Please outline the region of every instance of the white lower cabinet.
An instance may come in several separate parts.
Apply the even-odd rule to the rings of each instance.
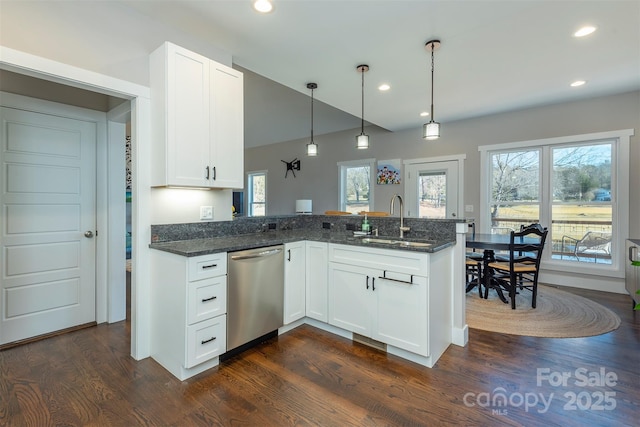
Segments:
[[[284,247],[284,261],[285,265],[284,272],[284,325],[289,324],[304,317],[306,312],[305,266],[306,259],[305,254],[305,241],[287,243]]]
[[[330,245],[329,282],[329,324],[373,339],[422,356],[429,356],[429,283],[427,277],[414,275],[418,271],[425,273],[428,269],[428,255],[423,253]],[[393,264],[398,257],[403,257],[405,265]],[[385,269],[372,268],[375,265],[384,266]],[[346,258],[350,263],[343,263]]]
[[[151,353],[153,358],[175,376],[183,380],[218,365],[218,356],[226,351],[227,259],[226,253],[213,254],[189,258],[161,251],[153,250],[151,254]]]
[[[307,241],[305,254],[306,260],[305,264],[306,268],[305,274],[306,294],[306,316],[322,322],[328,323],[328,244],[323,242]]]

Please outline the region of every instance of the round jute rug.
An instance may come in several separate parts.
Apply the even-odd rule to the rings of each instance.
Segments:
[[[499,300],[495,291],[490,290],[488,299],[481,299],[475,289],[466,294],[466,318],[468,327],[487,331],[526,336],[562,338],[594,336],[606,333],[618,328],[621,322],[619,317],[609,309],[586,298],[563,291],[553,287],[538,285],[537,308],[531,309],[531,292],[524,290],[516,296],[516,309],[512,311],[510,303],[506,304]]]

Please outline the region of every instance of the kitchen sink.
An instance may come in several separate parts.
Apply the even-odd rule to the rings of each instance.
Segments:
[[[394,240],[378,238],[374,238],[366,237],[367,238],[363,238],[360,240],[364,243],[368,243],[387,244],[396,244],[400,242],[398,240]]]
[[[371,237],[365,237],[360,240],[364,243],[372,243],[377,244],[397,246],[412,247],[429,247],[433,245],[434,241],[425,241],[403,240],[387,238]]]

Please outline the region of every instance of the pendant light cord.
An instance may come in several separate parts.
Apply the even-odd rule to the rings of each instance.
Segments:
[[[364,134],[364,67],[361,71],[362,77],[362,105],[361,112],[362,110],[361,119],[361,134]]]
[[[314,89],[311,89],[311,96],[312,100],[311,105],[311,142],[313,145],[314,141],[313,134],[314,120],[314,111],[313,107],[314,101]]]
[[[429,119],[433,122],[434,120],[433,113],[433,109],[434,87],[434,57],[435,43],[431,43],[431,85],[432,83],[431,92],[431,119]]]

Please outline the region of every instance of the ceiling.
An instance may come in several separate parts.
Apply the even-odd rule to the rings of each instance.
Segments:
[[[358,128],[361,111],[361,76],[356,70],[357,65],[367,63],[371,70],[365,74],[365,117],[367,121],[390,131],[419,127],[429,119],[418,115],[430,108],[430,54],[423,47],[428,40],[438,38],[443,44],[435,53],[434,118],[442,123],[517,109],[640,89],[640,1],[600,1],[461,1],[398,0],[374,1],[273,0],[275,11],[263,15],[254,11],[249,0],[221,1],[145,1],[125,0],[125,4],[157,20],[204,39],[232,53],[234,64],[259,75],[248,78],[260,80],[262,76],[289,88],[280,101],[277,91],[246,103],[247,115],[257,133],[247,133],[247,147],[303,137],[309,134],[309,107],[292,102],[294,92],[309,95],[306,82],[317,82],[316,99],[348,114],[336,123],[335,130]],[[582,38],[573,37],[574,31],[586,24],[597,26],[597,32]],[[318,114],[315,126],[325,126],[318,134],[331,129]],[[578,78],[588,82],[582,87],[575,88],[568,86]],[[376,89],[382,82],[392,86],[386,93]]]
[[[276,10],[263,16],[252,9],[250,0],[123,0],[59,2],[9,2],[1,0],[3,15],[3,41],[7,46],[142,84],[148,79],[147,54],[165,39],[201,50],[209,46],[231,54],[235,67],[245,72],[245,147],[249,147],[310,137],[310,92],[305,85],[315,81],[314,131],[316,135],[350,129],[359,128],[361,113],[361,76],[355,68],[366,62],[364,116],[367,122],[391,131],[418,128],[430,118],[418,115],[429,110],[431,89],[430,54],[423,48],[428,39],[439,38],[443,44],[435,53],[434,118],[443,124],[442,135],[446,138],[448,122],[507,111],[640,89],[640,1],[595,0],[591,1],[504,0],[500,1],[464,0],[273,0]],[[584,38],[573,38],[572,33],[585,24],[596,25],[598,31]],[[47,39],[27,30],[37,24],[41,34],[56,30],[56,38]],[[575,89],[568,85],[579,78],[588,83]],[[392,87],[385,93],[376,88],[383,82]],[[18,25],[28,18],[30,26]]]

